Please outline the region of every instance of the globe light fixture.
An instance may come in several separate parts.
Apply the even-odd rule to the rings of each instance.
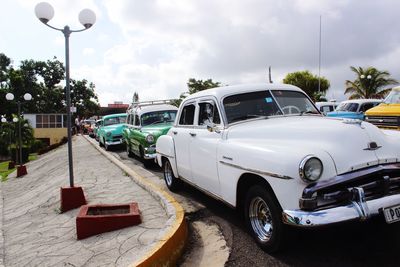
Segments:
[[[14,123],[18,122],[18,118],[14,117],[13,120]]]
[[[7,121],[8,120],[4,117],[2,117],[1,120],[2,123],[6,123]]]
[[[71,33],[84,31],[92,27],[96,21],[96,16],[94,12],[89,9],[83,9],[78,16],[79,22],[83,25],[84,29],[75,30],[71,30],[69,26],[67,25],[62,28],[57,28],[50,25],[47,23],[54,17],[54,10],[52,6],[44,1],[36,5],[35,10],[36,17],[45,25],[55,30],[62,32],[65,38],[65,56],[66,88],[65,92],[66,100],[67,122],[68,147],[69,177],[70,188],[65,188],[65,191],[61,187],[61,210],[62,212],[81,206],[79,205],[87,204],[83,194],[82,188],[78,187],[74,187],[73,161],[72,156],[72,134],[71,129],[72,125],[71,118],[71,101],[70,78],[69,48],[69,38]],[[71,197],[64,197],[71,203],[67,203],[67,201],[63,201],[63,192],[70,192],[70,196],[73,196],[71,201]],[[80,196],[80,200],[77,200],[76,194]]]

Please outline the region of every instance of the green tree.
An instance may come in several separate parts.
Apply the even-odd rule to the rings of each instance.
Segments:
[[[352,66],[349,68],[356,74],[356,78],[354,81],[346,80],[345,83],[346,88],[344,94],[350,94],[349,99],[356,99],[383,98],[392,88],[387,89],[388,86],[393,85],[398,83],[398,81],[390,77],[390,73],[387,71],[380,71],[373,67],[369,67],[365,69],[361,67],[356,68]]]
[[[77,108],[77,114],[79,117],[83,117],[87,118],[92,116],[99,111],[99,106],[98,97],[95,93],[94,88],[95,90],[95,84],[91,83],[84,79],[82,80],[75,80],[71,79],[71,86],[70,84],[71,92],[71,101]]]
[[[330,87],[329,81],[324,77],[320,77],[320,91],[318,91],[318,86],[319,82],[318,77],[307,70],[303,71],[299,71],[287,74],[285,78],[283,79],[283,83],[288,84],[294,85],[300,88],[315,101],[319,101]]]
[[[202,80],[197,80],[193,78],[189,78],[188,82],[187,83],[188,91],[184,92],[180,94],[179,98],[172,102],[172,104],[178,107],[183,100],[185,98],[189,95],[194,93],[208,89],[219,87],[220,87],[221,83],[219,82],[213,82],[212,79]]]

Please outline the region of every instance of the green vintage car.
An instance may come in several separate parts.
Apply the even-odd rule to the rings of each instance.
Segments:
[[[111,145],[112,146],[123,144],[124,140],[123,139],[122,132],[126,125],[126,120],[127,114],[123,113],[121,114],[117,114],[107,115],[103,117],[100,126],[97,131],[97,135],[100,146],[104,146],[106,150],[109,150]]]
[[[93,132],[94,136],[97,141],[99,140],[97,132],[98,132],[99,126],[100,128],[103,120],[101,119],[97,120],[96,120],[93,130]]]
[[[141,157],[145,166],[147,167],[154,162],[156,155],[156,150],[155,145],[159,136],[166,134],[174,122],[177,111],[176,107],[166,103],[165,101],[149,101],[145,102],[135,103],[128,109],[127,126],[123,131],[123,135],[126,145],[126,150],[129,157],[135,155]]]

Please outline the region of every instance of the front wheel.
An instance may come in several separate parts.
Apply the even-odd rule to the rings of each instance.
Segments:
[[[133,157],[133,153],[131,151],[130,147],[128,143],[126,143],[126,148],[127,156],[129,157]]]
[[[275,199],[266,188],[260,185],[255,185],[249,189],[246,196],[244,208],[246,224],[251,234],[261,248],[267,252],[275,252],[279,250],[284,243],[285,238],[284,237],[285,231],[281,216],[282,212],[280,207]]]
[[[170,191],[175,192],[179,190],[182,184],[182,181],[176,177],[175,176],[173,172],[172,167],[169,160],[167,159],[166,159],[163,165],[163,169],[164,179],[166,183],[166,184]]]

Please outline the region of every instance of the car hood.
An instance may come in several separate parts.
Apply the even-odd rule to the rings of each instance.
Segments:
[[[400,161],[400,136],[388,136],[375,126],[371,124],[357,120],[344,120],[315,116],[295,116],[291,117],[281,117],[259,120],[248,121],[236,124],[228,128],[226,137],[232,143],[235,139],[243,145],[256,142],[259,149],[266,149],[269,151],[276,151],[282,155],[293,154],[289,156],[297,155],[296,160],[300,160],[306,156],[311,154],[320,155],[322,150],[327,153],[333,161],[336,169],[336,174],[340,174],[374,165],[380,163]],[[375,150],[368,147],[371,142],[376,142],[379,148]]]
[[[172,126],[173,123],[165,122],[167,123],[161,123],[153,125],[144,126],[141,128],[141,132],[154,135],[157,136],[166,134]]]
[[[112,132],[114,134],[118,134],[122,133],[122,130],[126,127],[125,124],[116,124],[114,125],[104,126],[103,128],[105,132]]]
[[[387,104],[383,103],[379,105],[366,111],[365,115],[366,114],[368,116],[400,116],[400,104]]]
[[[328,112],[326,116],[331,117],[339,117],[350,118],[357,117],[360,113],[361,115],[361,113],[346,111],[331,111],[333,112]]]

